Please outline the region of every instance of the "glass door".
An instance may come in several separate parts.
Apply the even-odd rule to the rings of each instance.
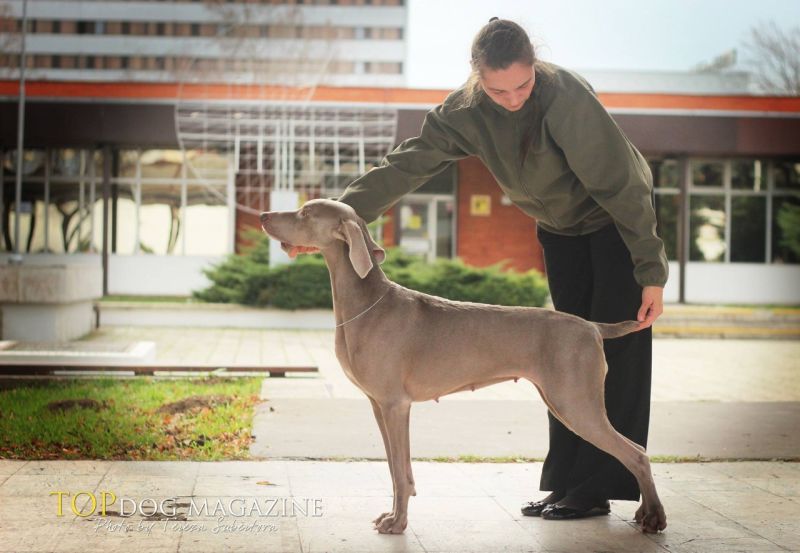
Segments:
[[[409,195],[403,201],[398,208],[400,234],[398,243],[403,250],[412,254],[423,256],[430,262],[434,261],[437,257],[450,258],[455,254],[455,202],[453,197],[448,195]]]

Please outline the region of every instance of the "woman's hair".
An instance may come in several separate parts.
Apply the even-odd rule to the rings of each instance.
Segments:
[[[479,31],[472,43],[470,63],[472,70],[464,88],[465,92],[461,103],[462,107],[469,107],[479,101],[484,93],[480,83],[480,76],[483,69],[498,70],[505,69],[517,62],[534,66],[537,76],[550,73],[547,69],[538,59],[533,45],[526,31],[515,22],[494,17]]]
[[[464,87],[464,93],[457,107],[466,108],[476,105],[485,94],[480,83],[481,71],[485,69],[502,70],[517,62],[533,65],[538,87],[555,73],[553,69],[537,58],[535,50],[526,31],[515,22],[493,17],[478,33],[473,41],[471,51],[471,73]],[[533,125],[528,125],[523,134],[520,144],[520,152],[523,164],[527,156],[527,152],[532,142],[535,130]]]

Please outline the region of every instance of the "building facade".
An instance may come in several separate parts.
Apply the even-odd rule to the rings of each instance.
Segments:
[[[189,0],[179,1],[143,0],[134,1],[39,0],[28,2],[27,66],[31,80],[131,82],[259,82],[288,83],[293,85],[404,86],[407,14],[404,0],[282,0],[260,1]],[[0,31],[8,37],[21,31],[22,0],[1,0],[0,5]],[[19,63],[14,41],[7,39],[0,46],[0,77],[13,78]]]
[[[272,190],[297,191],[300,199],[338,196],[347,184],[376,165],[395,144],[418,134],[425,112],[443,100],[449,91],[403,89],[401,64],[404,56],[405,8],[403,1],[329,2],[124,2],[52,1],[30,2],[31,31],[21,198],[16,198],[17,71],[11,56],[4,59],[6,79],[0,79],[0,263],[18,250],[26,263],[102,262],[109,294],[185,295],[207,284],[202,269],[236,251],[258,225],[257,213],[269,209]],[[654,178],[654,204],[672,270],[665,294],[666,301],[800,304],[800,260],[787,243],[786,206],[800,206],[800,99],[755,95],[746,74],[636,73],[585,72],[609,112],[650,163]],[[432,259],[458,257],[478,267],[501,262],[516,270],[545,270],[533,220],[512,205],[479,159],[469,158],[454,164],[393,206],[377,230],[384,242]],[[288,83],[272,79],[285,69],[281,43],[293,39],[298,68],[321,67],[312,54],[332,36],[348,48],[348,72],[323,71]],[[152,41],[163,62],[134,61],[136,44]],[[97,63],[87,57],[98,52],[129,60]],[[182,63],[197,69],[178,75],[171,70]],[[188,46],[191,62],[175,62]],[[272,47],[255,54],[248,49],[263,43]]]
[[[103,205],[109,203],[109,293],[184,294],[204,284],[200,269],[234,250],[244,227],[258,227],[241,198],[247,192],[268,210],[268,194],[254,194],[240,174],[259,154],[235,158],[235,152],[180,148],[176,128],[177,101],[152,84],[128,85],[123,92],[86,84],[29,83],[23,197],[18,209],[14,203],[16,82],[1,82],[0,90],[3,202],[2,249],[12,251],[15,216],[21,220],[21,246],[30,263],[56,258],[100,258],[103,250]],[[600,93],[600,98],[629,137],[648,158],[654,176],[656,212],[672,270],[665,297],[677,302],[682,281],[685,302],[800,303],[800,264],[785,242],[781,218],[783,205],[800,205],[800,99],[742,96]],[[476,266],[506,261],[515,269],[544,268],[533,221],[509,202],[479,159],[460,160],[390,210],[382,230],[385,241],[431,258],[457,256]],[[338,113],[305,138],[292,142],[289,133],[273,137],[280,145],[263,146],[262,161],[278,150],[287,161],[281,182],[299,192],[301,198],[337,196],[346,184],[380,161],[379,151],[417,133],[427,109],[443,99],[447,91],[319,87],[308,107],[287,120],[299,130],[319,113]],[[274,169],[263,181],[263,192],[278,186]],[[396,113],[395,127],[382,123]],[[308,173],[312,157],[318,173]]]

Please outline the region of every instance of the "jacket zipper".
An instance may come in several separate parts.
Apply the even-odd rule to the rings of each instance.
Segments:
[[[528,199],[538,205],[542,213],[547,220],[546,222],[554,226],[556,225],[552,220],[542,201],[531,193],[524,181],[522,177],[523,171],[523,160],[520,152],[516,149],[516,159],[515,166],[518,184]],[[514,118],[514,143],[517,147],[520,144],[519,127],[518,119]]]

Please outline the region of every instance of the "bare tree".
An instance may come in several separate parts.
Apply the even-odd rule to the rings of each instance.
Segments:
[[[736,65],[737,59],[737,52],[735,49],[731,49],[715,57],[712,61],[699,63],[693,67],[693,71],[700,73],[715,73],[731,69]]]
[[[766,93],[795,96],[800,96],[800,26],[795,26],[784,30],[773,21],[759,23],[751,29],[748,38],[744,43],[744,47],[751,57],[746,63],[752,68],[757,85]]]

